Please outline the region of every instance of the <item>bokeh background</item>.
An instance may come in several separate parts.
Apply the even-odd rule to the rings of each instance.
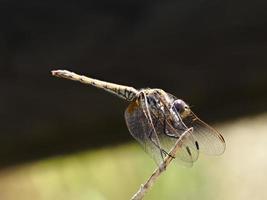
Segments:
[[[52,77],[50,71],[54,69],[67,69],[99,79],[131,86],[138,88],[151,87],[161,88],[188,102],[200,117],[221,131],[227,142],[227,151],[221,157],[209,157],[202,154],[192,169],[174,164],[166,171],[147,195],[145,199],[179,199],[183,200],[200,199],[242,200],[251,199],[267,199],[267,91],[267,2],[263,0],[171,0],[159,1],[131,0],[117,1],[97,0],[67,2],[58,0],[36,1],[23,1],[12,0],[0,2],[0,79],[1,83],[0,114],[1,127],[0,142],[0,200],[91,200],[128,199],[150,175],[156,164],[142,150],[127,130],[123,116],[127,103],[103,91],[74,82]]]

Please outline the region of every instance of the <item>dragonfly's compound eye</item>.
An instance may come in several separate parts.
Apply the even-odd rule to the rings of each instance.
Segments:
[[[189,109],[188,105],[182,100],[180,99],[178,99],[174,101],[173,104],[173,105],[177,112],[181,113],[180,114],[184,112],[185,110]]]

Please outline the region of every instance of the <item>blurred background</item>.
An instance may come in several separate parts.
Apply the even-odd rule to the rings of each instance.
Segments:
[[[0,114],[1,125],[0,140],[0,200],[91,200],[128,199],[149,176],[155,167],[154,163],[131,136],[126,127],[123,114],[128,103],[103,91],[74,82],[52,77],[50,71],[54,69],[67,69],[99,79],[140,88],[146,87],[161,88],[188,102],[201,118],[222,132],[226,140],[227,146],[226,152],[221,157],[210,157],[202,155],[192,168],[185,168],[174,164],[166,171],[147,195],[145,199],[219,199],[224,200],[267,199],[266,183],[267,175],[267,67],[267,2],[262,0],[249,1],[245,0],[176,0],[156,1],[132,0],[116,1],[98,0],[69,2],[57,0],[37,1],[0,1],[0,79],[1,83]]]

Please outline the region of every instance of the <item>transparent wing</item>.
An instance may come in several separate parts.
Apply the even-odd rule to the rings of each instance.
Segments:
[[[158,165],[163,159],[162,150],[165,152],[169,152],[177,140],[182,134],[186,130],[176,130],[162,113],[154,114],[148,110],[150,116],[152,120],[152,124],[150,124],[144,113],[143,109],[137,101],[133,101],[128,107],[125,112],[125,117],[126,123],[130,132],[135,139],[143,146],[145,150],[156,162]],[[182,139],[181,148],[177,151],[176,157],[180,159],[184,163],[186,163],[186,166],[191,166],[193,162],[197,160],[198,156],[198,150],[193,137],[189,132]]]
[[[166,111],[163,116],[159,113],[155,115],[155,114],[151,113],[153,120],[153,121],[158,122],[155,124],[155,128],[157,131],[159,139],[160,137],[161,144],[164,149],[169,152],[175,144],[178,139],[182,140],[180,148],[177,152],[176,157],[183,162],[185,162],[188,167],[189,162],[190,163],[192,164],[194,162],[198,159],[199,154],[197,141],[196,141],[191,132],[189,132],[181,138],[181,135],[187,130],[183,125],[177,126],[173,125],[173,121],[174,121],[173,117],[170,112]],[[162,117],[157,117],[160,116]]]
[[[211,155],[218,155],[222,154],[225,150],[226,145],[223,136],[216,130],[201,120],[192,112],[188,116],[183,119],[183,121],[188,128],[193,127],[193,136],[197,142],[198,143],[200,152],[202,152]]]
[[[225,141],[223,137],[218,131],[207,124],[201,120],[191,111],[191,113],[186,117],[182,119],[184,123],[188,128],[193,127],[193,136],[197,142],[200,151],[209,155],[221,155],[225,150],[226,146]],[[172,101],[176,100],[178,98],[173,95],[168,93],[168,94]]]
[[[194,138],[190,132],[189,132],[181,138],[181,135],[187,130],[185,129],[178,129],[173,127],[173,126],[169,120],[163,121],[165,119],[159,119],[158,122],[159,126],[156,127],[161,143],[161,146],[168,152],[170,151],[175,144],[178,139],[182,140],[181,145],[178,151],[177,152],[175,157],[182,161],[181,163],[187,165],[185,166],[190,166],[198,159],[199,153],[198,148],[197,150],[198,145],[196,145],[196,142]],[[164,127],[165,125],[165,129],[164,131]]]
[[[162,159],[161,153],[161,149],[158,137],[155,134],[150,126],[149,122],[144,113],[144,112],[137,101],[133,101],[128,107],[125,112],[125,118],[127,126],[131,134],[143,147],[146,152],[155,160],[157,164],[161,164],[160,163]]]

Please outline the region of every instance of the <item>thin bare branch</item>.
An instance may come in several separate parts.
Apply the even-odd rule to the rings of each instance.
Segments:
[[[165,171],[168,166],[175,157],[176,154],[179,148],[181,148],[182,142],[183,144],[183,139],[186,134],[193,131],[193,128],[188,128],[190,129],[186,130],[176,142],[172,149],[171,149],[169,153],[162,162],[159,166],[152,174],[144,184],[141,184],[141,185],[138,191],[132,196],[131,200],[141,200],[148,191],[154,184],[157,179],[161,174],[161,173]]]

